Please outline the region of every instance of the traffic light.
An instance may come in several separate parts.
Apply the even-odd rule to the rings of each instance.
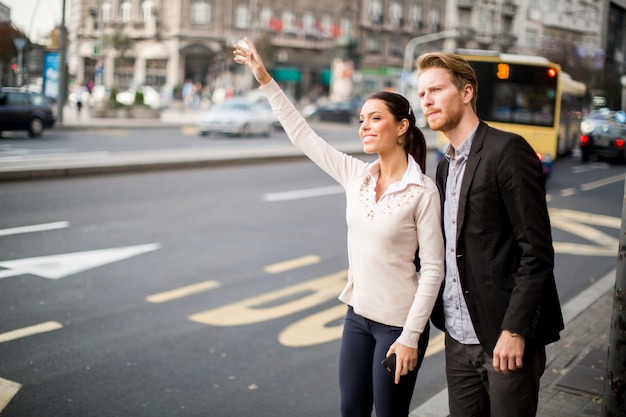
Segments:
[[[12,72],[17,72],[17,63],[11,63],[10,67]]]

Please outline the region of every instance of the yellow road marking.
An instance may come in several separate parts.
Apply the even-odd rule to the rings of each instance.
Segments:
[[[621,174],[616,176],[603,179],[584,184],[581,185],[581,190],[586,191],[604,186],[613,183],[622,181],[626,178],[626,174]]]
[[[433,337],[429,340],[429,344],[426,352],[425,357],[428,357],[436,354],[444,350],[445,346],[445,333],[440,333]]]
[[[265,272],[275,274],[313,264],[320,262],[321,258],[319,256],[311,255],[302,257],[266,266],[264,269]]]
[[[60,329],[64,326],[58,322],[52,321],[42,323],[22,328],[0,334],[0,343],[6,342],[30,336]]]
[[[15,395],[19,390],[21,388],[21,384],[8,380],[0,378],[0,412],[2,411]]]
[[[282,288],[278,290],[239,301],[225,306],[191,315],[187,318],[193,321],[208,325],[229,326],[251,324],[286,316],[321,304],[336,298],[345,285],[347,273],[346,269],[336,273],[302,283]]]
[[[617,238],[587,225],[592,225],[619,229],[621,226],[621,219],[609,216],[595,214],[564,209],[549,209],[550,219],[552,227],[560,229],[596,244],[582,244],[567,242],[553,242],[554,252],[567,254],[593,256],[616,256],[619,246],[619,242]]]
[[[216,281],[210,280],[203,282],[183,287],[177,289],[164,292],[152,295],[146,297],[146,301],[154,303],[160,303],[169,301],[191,295],[217,288],[222,284]]]
[[[334,307],[309,316],[290,325],[281,332],[278,339],[281,344],[291,347],[299,347],[316,345],[340,339],[342,334],[343,326],[343,320],[347,307],[343,304]],[[333,326],[327,326],[327,324],[338,320],[342,320],[340,324]]]

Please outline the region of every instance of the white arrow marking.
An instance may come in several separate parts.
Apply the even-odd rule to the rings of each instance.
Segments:
[[[5,229],[0,229],[0,236],[5,236],[24,233],[29,233],[43,231],[65,228],[69,227],[69,222],[65,221],[60,221],[58,222],[48,223],[35,225],[18,227]]]
[[[0,271],[0,278],[24,274],[31,274],[50,279],[58,279],[100,266],[119,261],[161,248],[159,244],[146,244],[141,245],[100,250],[88,251],[64,254],[31,258],[0,262],[0,266],[12,270],[11,272],[5,271]]]
[[[8,380],[0,378],[0,413],[17,393],[21,387],[21,384]]]

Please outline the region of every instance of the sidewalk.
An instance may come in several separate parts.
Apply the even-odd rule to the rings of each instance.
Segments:
[[[613,302],[613,296],[615,277],[615,269],[607,274],[582,293],[562,306],[565,324],[565,329],[561,334],[561,339],[547,347],[547,358],[546,369],[541,381],[538,417],[573,417],[582,416],[597,417],[601,416],[605,374],[607,365],[607,351]],[[410,417],[448,417],[447,392],[445,389],[410,413]]]
[[[615,269],[599,280],[587,290],[563,306],[563,311],[566,327],[561,334],[561,340],[547,347],[547,363],[541,386],[538,417],[600,416],[607,362],[607,351],[613,302],[612,296],[615,279]],[[57,158],[35,159],[4,158],[0,167],[0,181],[5,180],[101,172],[117,172],[217,164],[242,163],[255,160],[301,157],[301,153],[288,142],[283,145],[267,145],[212,149],[213,148],[110,153],[105,155],[84,153],[66,154]],[[195,124],[202,111],[185,110],[175,106],[162,113],[160,120],[148,119],[92,119],[86,111],[77,119],[75,109],[68,107],[64,108],[64,123],[56,129],[124,127],[186,126]],[[410,417],[444,417],[448,415],[447,390],[443,391],[410,413]],[[354,142],[336,145],[341,150],[352,153],[361,153],[361,144]]]

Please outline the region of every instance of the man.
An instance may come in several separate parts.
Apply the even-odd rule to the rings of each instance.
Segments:
[[[539,384],[546,362],[545,345],[559,340],[559,333],[564,327],[553,271],[554,255],[541,164],[534,151],[521,136],[491,128],[476,115],[477,79],[469,63],[458,55],[446,53],[428,53],[418,59],[418,83],[422,109],[431,129],[441,131],[451,142],[437,168],[436,180],[442,196],[446,259],[446,274],[444,284],[431,318],[435,325],[446,332],[446,369],[451,417],[482,416],[500,417],[535,416],[537,411]]]

